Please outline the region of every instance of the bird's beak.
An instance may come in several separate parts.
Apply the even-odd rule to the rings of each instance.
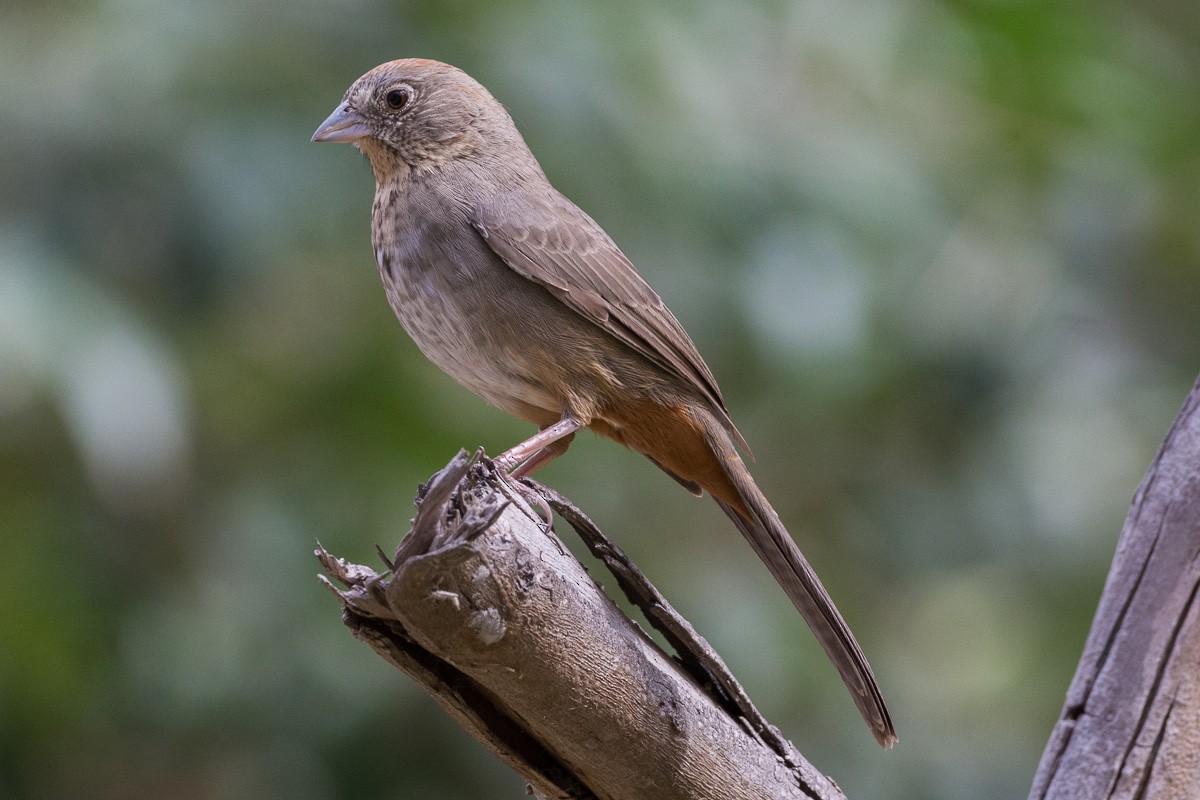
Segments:
[[[310,141],[319,142],[350,142],[370,136],[372,132],[365,120],[348,104],[342,104],[321,124],[313,135]]]

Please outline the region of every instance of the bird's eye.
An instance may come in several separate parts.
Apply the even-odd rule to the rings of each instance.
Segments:
[[[401,89],[393,89],[387,93],[386,98],[387,105],[391,108],[397,110],[401,109],[409,102],[410,94],[407,90]]]

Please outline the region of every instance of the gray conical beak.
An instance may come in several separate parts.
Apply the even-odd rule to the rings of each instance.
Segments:
[[[319,142],[351,142],[371,135],[371,130],[362,116],[347,104],[342,104],[321,124],[313,135],[310,141]]]

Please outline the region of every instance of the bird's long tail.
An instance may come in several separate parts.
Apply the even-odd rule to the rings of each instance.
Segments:
[[[802,615],[841,676],[859,710],[879,743],[887,749],[896,742],[896,733],[874,674],[857,641],[813,570],[750,475],[735,446],[731,425],[706,406],[689,402],[674,404],[648,402],[637,405],[626,403],[612,409],[606,418],[594,418],[588,427],[642,453],[693,493],[709,492],[742,533]]]
[[[734,497],[721,497],[712,487],[706,486],[722,509],[731,519],[786,593],[811,629],[842,678],[861,714],[882,746],[889,749],[896,741],[896,734],[886,705],[872,669],[853,634],[812,568],[783,525],[778,515],[755,483],[727,433],[714,418],[710,417],[703,424],[709,445],[721,464],[726,477],[736,492]]]

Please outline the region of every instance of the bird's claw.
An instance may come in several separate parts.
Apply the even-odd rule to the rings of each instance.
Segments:
[[[530,509],[536,513],[547,530],[552,526],[553,514],[548,503],[541,493],[504,470],[499,470],[499,476],[525,503]]]

